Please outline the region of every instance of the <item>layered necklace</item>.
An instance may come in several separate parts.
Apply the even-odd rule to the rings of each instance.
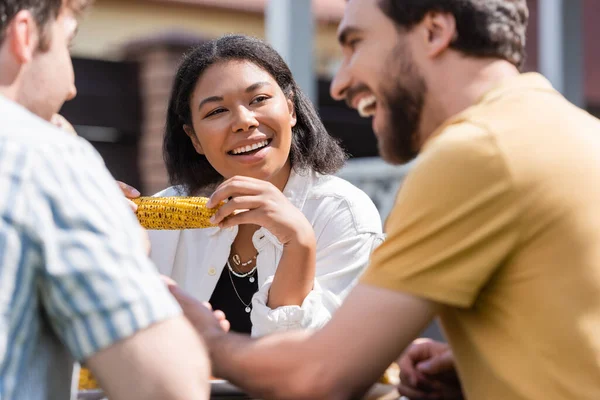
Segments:
[[[251,300],[247,303],[243,300],[239,294],[234,282],[233,276],[240,278],[244,278],[248,277],[250,283],[254,283],[256,279],[255,274],[256,276],[257,265],[255,264],[253,268],[247,272],[242,272],[236,268],[232,266],[228,258],[226,265],[227,264],[229,276],[235,293],[239,300],[245,307],[245,312],[250,313],[252,309],[251,306]],[[243,267],[250,265],[252,262],[256,262],[257,255],[253,256],[251,259],[246,262],[242,262],[238,254],[234,253],[231,258],[235,266],[238,267],[242,266]]]
[[[249,281],[254,284],[255,279],[254,275],[257,268],[256,264],[252,269],[247,272],[242,272],[238,269],[240,265],[243,267],[247,266],[256,261],[257,255],[253,256],[249,261],[245,262],[241,262],[239,255],[234,253],[232,259],[236,267],[232,267],[231,263],[227,259],[227,266],[231,274],[239,278],[249,277]]]

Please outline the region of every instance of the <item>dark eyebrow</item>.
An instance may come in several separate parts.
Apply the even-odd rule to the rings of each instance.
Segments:
[[[271,83],[266,81],[262,81],[264,82],[258,82],[251,85],[244,91],[247,93],[249,93],[255,90],[267,85],[271,85]]]
[[[206,104],[212,102],[219,102],[224,100],[223,97],[217,96],[213,96],[203,99],[199,104],[198,109],[200,109]]]
[[[358,27],[347,26],[342,29],[338,34],[338,42],[339,42],[341,46],[347,46],[348,38],[351,34],[356,34],[361,32],[361,29],[357,28]]]

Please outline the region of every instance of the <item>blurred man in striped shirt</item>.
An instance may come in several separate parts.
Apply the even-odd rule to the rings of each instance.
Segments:
[[[87,142],[54,127],[48,122],[65,101],[75,96],[74,77],[68,47],[77,29],[77,17],[87,5],[87,0],[0,0],[0,399],[66,399],[72,396],[71,381],[74,360],[86,363],[111,399],[204,399],[208,397],[208,378],[210,369],[203,345],[160,280],[146,254],[141,230],[115,182],[107,171],[100,157]]]

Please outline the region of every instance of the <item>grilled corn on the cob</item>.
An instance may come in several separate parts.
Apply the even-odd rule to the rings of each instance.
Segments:
[[[387,368],[383,376],[379,378],[379,383],[391,385],[398,385],[400,382],[399,374],[400,376],[400,369],[398,364],[394,362]]]
[[[96,389],[99,387],[96,380],[92,375],[90,370],[84,367],[81,367],[79,378],[78,389],[81,390],[85,390]]]
[[[216,212],[218,208],[206,208],[208,198],[204,197],[141,197],[131,200],[139,206],[136,212],[139,222],[145,229],[169,229],[173,230],[205,228],[215,226],[210,223],[210,219]]]

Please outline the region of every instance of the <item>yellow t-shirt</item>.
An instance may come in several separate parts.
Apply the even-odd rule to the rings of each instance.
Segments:
[[[468,398],[490,400],[551,399],[600,400],[600,121],[569,103],[540,75],[529,73],[509,80],[485,95],[480,102],[445,123],[428,142],[400,191],[394,209],[387,222],[388,240],[374,252],[372,264],[361,282],[413,294],[442,304],[441,320],[446,334],[454,351],[460,376]]]

